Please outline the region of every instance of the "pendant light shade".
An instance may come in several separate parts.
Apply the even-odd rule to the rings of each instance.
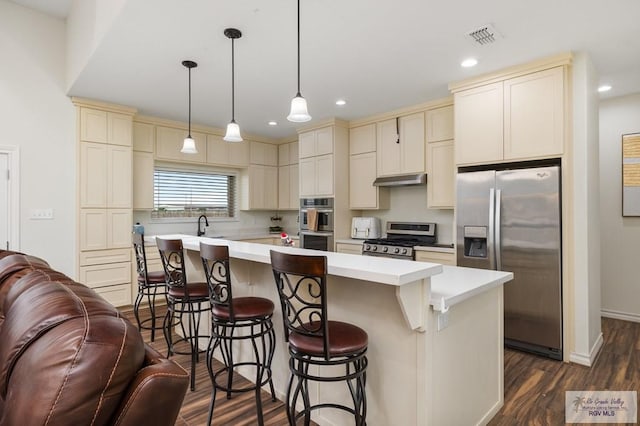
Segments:
[[[184,139],[182,148],[180,153],[189,154],[197,154],[198,152],[196,148],[195,142],[191,135],[191,69],[197,67],[197,63],[189,60],[182,61],[182,65],[188,68],[189,79],[188,80],[188,100],[188,136]]]
[[[312,119],[308,112],[306,99],[302,97],[300,89],[300,0],[298,0],[297,3],[297,74],[298,83],[296,96],[292,99],[290,112],[286,119],[292,122],[306,122]]]
[[[226,133],[223,139],[228,142],[242,142],[243,140],[240,131],[239,125],[235,121],[235,64],[234,41],[242,36],[242,32],[234,28],[228,28],[224,30],[224,35],[230,39],[232,43],[232,118],[230,122],[227,126]]]

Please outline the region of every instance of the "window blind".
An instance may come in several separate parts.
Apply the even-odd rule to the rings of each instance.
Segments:
[[[213,217],[225,217],[230,218],[235,217],[236,205],[236,175],[212,172],[188,171],[163,168],[154,168],[154,210],[151,217],[196,217],[203,213]]]

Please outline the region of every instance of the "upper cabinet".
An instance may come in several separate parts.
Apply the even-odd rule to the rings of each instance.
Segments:
[[[299,158],[306,158],[334,153],[333,152],[333,146],[334,142],[333,127],[330,126],[299,134]]]
[[[426,158],[428,179],[427,180],[427,206],[431,208],[452,209],[454,205],[455,191],[455,172],[454,149],[453,106],[445,106],[426,111],[427,153]]]
[[[373,183],[377,175],[376,124],[371,124],[350,129],[349,138],[349,205],[351,209],[385,209],[389,208],[389,189],[374,186]]]
[[[278,210],[297,210],[299,207],[299,187],[298,142],[292,142],[279,145],[278,150]]]
[[[425,115],[426,119],[426,138],[427,142],[435,142],[449,140],[454,140],[454,132],[453,119],[454,115],[453,110],[453,105],[434,109],[426,111]]]
[[[154,152],[155,133],[155,126],[150,124],[134,122],[133,125],[133,151],[140,151],[152,153]]]
[[[161,126],[156,126],[156,143],[155,158],[161,160],[169,160],[196,163],[205,163],[207,158],[206,149],[207,140],[205,134],[191,131],[192,138],[195,140],[197,154],[185,154],[181,153],[184,139],[188,136],[187,130]]]
[[[237,142],[228,142],[224,141],[222,136],[217,135],[207,134],[206,160],[207,164],[233,167],[244,168],[249,165],[249,146],[251,142],[247,141]]]
[[[454,95],[456,155],[456,163],[460,165],[554,157],[563,154],[565,104],[564,67],[560,66],[492,83],[458,91]]]
[[[258,164],[270,166],[278,166],[278,145],[267,143],[258,142],[250,141],[250,164]]]
[[[409,173],[425,173],[425,114],[421,112],[389,120],[377,122],[377,176],[388,176]]]
[[[132,146],[132,119],[131,115],[123,114],[84,107],[80,107],[80,140],[88,142],[93,142],[107,144],[128,146]]]

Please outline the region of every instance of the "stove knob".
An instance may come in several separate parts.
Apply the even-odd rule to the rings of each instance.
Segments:
[[[369,251],[371,248],[371,246],[367,244],[367,245],[364,246],[364,251]]]
[[[405,247],[402,251],[402,254],[407,254],[408,251]]]
[[[395,248],[394,251],[394,253],[397,253],[395,254],[399,253],[400,249],[399,248]]]
[[[387,252],[388,251],[388,247],[383,247],[383,252]]]
[[[372,245],[372,251],[377,251],[378,247],[374,245],[373,247]]]

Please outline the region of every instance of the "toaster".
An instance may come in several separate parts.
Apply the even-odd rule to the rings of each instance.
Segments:
[[[351,238],[356,239],[371,239],[380,238],[381,234],[381,230],[380,219],[373,217],[353,217],[352,220],[351,234]]]

